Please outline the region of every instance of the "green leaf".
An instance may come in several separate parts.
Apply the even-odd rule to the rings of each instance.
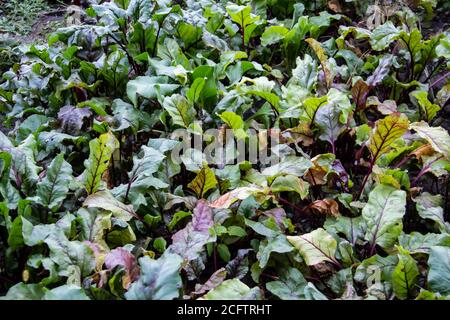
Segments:
[[[269,238],[261,242],[257,253],[257,257],[259,261],[260,268],[265,268],[270,258],[271,253],[275,252],[280,254],[291,252],[293,248],[287,240],[285,235],[278,235],[274,238]]]
[[[309,193],[309,184],[303,180],[298,177],[291,175],[284,176],[279,176],[272,182],[271,187],[272,192],[281,192],[288,191],[295,192],[299,195],[301,199],[305,199]]]
[[[424,192],[412,200],[417,203],[416,204],[417,211],[420,217],[424,219],[429,219],[435,222],[439,228],[440,232],[450,232],[450,223],[446,222],[444,218],[444,211],[442,207],[443,203],[441,195],[432,195],[428,192]]]
[[[119,142],[112,132],[108,132],[101,135],[99,138],[91,140],[89,143],[90,152],[89,157],[84,163],[85,169],[83,173],[83,183],[89,195],[103,188],[102,183],[102,175],[108,168],[110,159],[113,153],[119,146]]]
[[[194,80],[191,86],[187,92],[186,91],[186,96],[190,102],[194,103],[198,101],[201,96],[204,87],[206,82],[204,78],[199,77]]]
[[[282,26],[269,26],[271,27],[267,27],[261,37],[261,45],[264,46],[268,46],[279,42],[284,39],[284,38],[289,31],[286,27]]]
[[[432,233],[422,234],[418,232],[413,232],[409,234],[401,234],[399,238],[399,243],[404,249],[408,250],[411,254],[422,253],[429,253],[432,246],[450,246],[450,234],[443,233],[441,234]]]
[[[153,243],[153,247],[160,253],[163,253],[166,249],[167,242],[166,241],[163,237],[159,237],[155,239]]]
[[[226,7],[227,12],[230,16],[233,22],[234,22],[245,28],[247,26],[253,23],[258,20],[259,20],[259,16],[256,16],[251,13],[251,7],[249,6],[242,6],[234,4],[231,4]]]
[[[138,105],[138,97],[141,96],[148,99],[153,99],[165,96],[175,91],[180,85],[174,84],[168,84],[168,78],[164,76],[155,77],[141,76],[132,80],[127,83],[127,95],[128,97],[135,107]]]
[[[392,279],[393,289],[395,294],[398,298],[403,300],[411,297],[412,292],[415,287],[419,273],[416,261],[414,260],[408,252],[400,247],[398,257],[399,261],[392,274]]]
[[[216,187],[218,183],[214,173],[208,166],[204,166],[197,174],[195,178],[188,184],[188,188],[194,191],[198,198],[203,198],[206,193],[210,190]]]
[[[40,284],[27,284],[20,282],[11,287],[8,291],[6,295],[0,298],[0,300],[40,300],[43,298],[46,289]]]
[[[390,281],[392,276],[393,271],[398,263],[398,258],[396,255],[392,255],[384,257],[377,255],[371,257],[364,260],[356,269],[354,277],[355,280],[362,283],[366,283],[370,280],[375,281]]]
[[[18,191],[11,183],[10,176],[12,157],[10,153],[1,151],[0,154],[0,193],[2,197],[6,202],[8,208],[13,209],[17,208],[18,202],[19,204],[20,196]]]
[[[279,277],[279,280],[275,281],[267,282],[266,286],[269,291],[278,297],[283,300],[305,300],[304,290],[307,284],[307,282],[300,271],[292,267],[282,271]]]
[[[428,261],[429,270],[428,273],[428,285],[431,290],[435,292],[438,292],[442,295],[450,295],[450,249],[447,247],[437,246],[431,248],[431,252]]]
[[[217,245],[217,250],[221,259],[226,262],[230,261],[231,257],[231,255],[227,245],[222,243]]]
[[[297,249],[305,260],[306,264],[310,266],[315,265],[321,263],[325,261],[331,262],[335,264],[339,264],[335,258],[337,243],[335,239],[322,228],[319,228],[309,233],[299,236],[287,236],[288,241]]]
[[[398,38],[400,34],[400,30],[395,27],[391,21],[388,21],[384,24],[379,26],[375,29],[370,37],[370,43],[373,49],[377,51],[381,51],[388,47],[392,42]]]
[[[330,88],[333,81],[333,78],[328,61],[328,58],[320,42],[312,38],[309,38],[305,40],[313,50],[315,53],[320,62],[322,67],[322,71],[324,72],[326,84],[327,88]]]
[[[275,177],[281,175],[292,175],[300,177],[304,175],[311,166],[312,168],[312,162],[307,159],[302,157],[288,156],[287,158],[281,159],[279,163],[272,166],[264,169],[261,174],[268,177]]]
[[[83,289],[77,286],[73,285],[64,285],[52,289],[48,291],[46,291],[43,300],[90,300],[90,298],[88,297]]]
[[[184,48],[189,48],[193,45],[199,40],[201,39],[202,35],[202,28],[199,27],[182,21],[178,24],[177,28],[177,32],[182,40],[184,44]]]
[[[340,116],[340,112],[336,108],[329,104],[319,108],[320,109],[316,112],[315,121],[316,123],[321,130],[321,134],[319,135],[319,139],[329,142],[333,147],[338,137],[343,131],[345,128],[343,124],[341,124],[339,120]]]
[[[138,217],[134,211],[132,205],[126,205],[114,198],[114,196],[108,191],[99,191],[95,193],[88,196],[82,205],[89,208],[100,208],[110,212],[116,217],[124,221],[129,221],[133,217]]]
[[[62,202],[66,197],[69,190],[69,184],[73,181],[71,165],[64,160],[64,154],[62,153],[53,159],[46,171],[46,176],[38,185],[35,197],[29,198],[32,200],[50,209],[57,209],[62,203]]]
[[[304,110],[304,114],[301,118],[306,120],[310,124],[314,122],[317,112],[319,108],[327,103],[328,99],[326,95],[319,98],[317,97],[310,97],[306,99],[303,103]]]
[[[378,185],[370,192],[368,201],[362,211],[362,216],[367,225],[367,229],[365,233],[365,239],[371,243],[372,251],[376,244],[385,249],[391,248],[396,242],[402,230],[402,219],[406,210],[406,193],[402,190],[398,190],[394,187],[383,185]]]
[[[445,35],[445,37],[441,38],[441,39],[438,46],[436,48],[436,55],[439,57],[443,57],[446,59],[450,59],[450,37],[448,31]]]
[[[8,244],[12,250],[16,250],[22,247],[23,247],[24,242],[23,237],[23,233],[22,228],[23,224],[22,217],[18,215],[13,221],[8,231],[8,238],[7,240]]]
[[[303,61],[300,57],[297,57],[296,62],[296,68],[292,70],[292,77],[289,81],[289,84],[298,84],[309,92],[315,87],[317,79],[318,74],[317,67],[317,62],[309,54],[305,54]]]
[[[187,217],[191,216],[193,214],[190,212],[182,211],[178,211],[173,215],[172,219],[167,226],[170,232],[171,231],[172,231],[175,226],[182,220]]]
[[[155,146],[155,148],[152,147],[142,146],[140,152],[133,156],[133,168],[128,174],[129,180],[127,184],[123,184],[113,189],[111,192],[118,200],[126,202],[129,200],[137,211],[140,205],[145,205],[147,202],[144,196],[151,188],[158,189],[163,189],[168,187],[169,185],[153,175],[158,172],[166,156],[162,152],[166,152],[164,145]],[[169,144],[167,147],[172,148]]]
[[[103,249],[108,247],[105,241],[105,232],[111,229],[112,225],[111,220],[111,213],[103,213],[98,210],[94,209],[90,209],[80,208],[77,212],[77,219],[81,227],[80,240],[84,240],[89,241],[93,243],[99,244]]]
[[[258,300],[262,299],[260,290],[258,287],[250,288],[238,279],[229,279],[231,280],[226,280],[217,287],[210,291],[199,299],[203,300]]]
[[[125,293],[125,298],[128,300],[171,300],[180,296],[180,290],[182,286],[182,281],[179,274],[182,262],[182,258],[175,254],[169,253],[165,253],[159,259],[154,260],[146,256],[139,259],[139,263],[141,268],[141,272],[139,280],[131,284],[129,291]]]
[[[324,228],[329,232],[333,234],[344,234],[347,240],[354,245],[360,239],[364,239],[364,233],[365,229],[364,222],[361,216],[353,218],[342,216],[335,217],[337,218],[331,217],[327,218],[325,222]]]
[[[441,109],[438,105],[431,103],[428,99],[428,93],[425,91],[414,91],[412,94],[413,97],[416,98],[420,107],[421,108],[425,118],[425,121],[429,122],[435,117],[437,112]]]
[[[172,119],[173,123],[177,125],[182,127],[187,128],[195,121],[196,112],[192,104],[183,96],[178,94],[173,95],[165,98],[162,105],[164,109],[168,112]]]
[[[247,133],[244,130],[244,122],[241,117],[235,113],[230,111],[226,111],[219,115],[219,116],[225,123],[228,127],[232,129],[234,134],[238,140],[239,140],[243,139],[247,137]]]

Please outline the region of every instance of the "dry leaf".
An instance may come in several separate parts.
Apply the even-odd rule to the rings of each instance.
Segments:
[[[322,214],[330,215],[336,217],[340,216],[339,215],[339,206],[337,202],[335,200],[331,199],[325,199],[321,200],[317,200],[312,203],[309,207],[311,210],[314,210]]]

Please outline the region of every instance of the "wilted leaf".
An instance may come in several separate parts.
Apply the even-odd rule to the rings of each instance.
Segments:
[[[314,201],[310,206],[309,204],[309,208],[318,212],[322,214],[329,215],[336,217],[340,216],[339,215],[339,206],[337,202],[335,200],[331,199],[324,199],[322,200],[318,200]]]

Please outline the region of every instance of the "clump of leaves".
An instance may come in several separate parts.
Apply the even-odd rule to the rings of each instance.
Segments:
[[[19,35],[24,35],[32,31],[34,23],[39,16],[48,11],[49,7],[47,0],[9,0],[7,1],[2,1],[0,11],[0,33],[11,33]]]
[[[434,22],[434,1],[399,2],[343,1],[271,1],[252,6],[253,2],[177,1],[130,0],[93,4],[85,11],[93,23],[59,29],[48,37],[48,44],[18,47],[14,62],[5,66],[0,85],[1,120],[4,124],[0,138],[0,290],[6,299],[450,299],[450,237],[449,206],[450,137],[448,133],[450,46],[450,31],[422,33],[421,24]],[[243,162],[212,164],[184,154],[178,163],[170,155],[179,149],[178,128],[204,138],[205,149],[222,141],[224,129],[231,129],[239,143],[252,144],[251,128],[280,134],[280,143],[275,149],[262,140],[260,147],[281,160],[275,164]]]

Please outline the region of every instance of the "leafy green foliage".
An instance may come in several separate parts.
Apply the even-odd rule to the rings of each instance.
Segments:
[[[444,299],[450,297],[449,262],[450,239],[449,204],[450,141],[448,121],[450,97],[449,68],[449,31],[429,30],[442,10],[431,1],[400,1],[402,5],[364,1],[251,1],[229,2],[206,0],[200,2],[134,0],[130,1],[98,1],[86,9],[86,22],[62,28],[49,35],[47,45],[0,42],[0,280],[1,299],[144,299],[318,299]]]

